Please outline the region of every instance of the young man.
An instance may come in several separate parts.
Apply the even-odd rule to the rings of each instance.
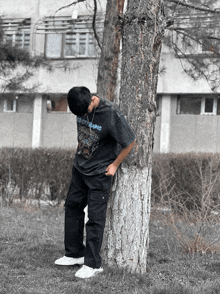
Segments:
[[[133,147],[135,142],[135,136],[121,113],[115,104],[91,94],[89,90],[85,87],[74,87],[69,91],[67,99],[70,110],[77,116],[78,146],[73,164],[71,184],[67,196],[65,204],[65,256],[55,261],[56,265],[71,265],[78,264],[84,266],[76,272],[75,276],[81,278],[89,278],[102,271],[101,264],[101,258],[99,254],[101,248],[106,217],[107,204],[109,197],[112,179],[118,167]],[[84,217],[84,209],[88,204],[88,221],[86,224],[86,247],[83,243]]]

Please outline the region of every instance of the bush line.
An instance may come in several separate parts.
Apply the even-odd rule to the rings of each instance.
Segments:
[[[184,153],[180,154],[155,154],[153,158],[152,183],[152,201],[156,204],[165,203],[179,210],[184,209],[202,211],[203,213],[217,209],[219,205],[220,177],[220,154],[198,153]]]
[[[38,199],[49,192],[47,196],[49,200],[60,200],[65,198],[70,183],[72,164],[75,153],[75,149],[49,149],[41,148],[37,149],[23,148],[0,148],[0,184],[2,195],[6,194],[6,192],[18,196],[21,198],[29,198],[31,194],[36,199]],[[16,190],[18,195],[16,195],[15,189]]]
[[[179,210],[183,206],[189,209],[203,209],[207,206],[210,209],[216,209],[219,203],[220,179],[220,154],[194,153],[186,153],[182,154],[153,154],[152,182],[152,203],[156,205],[163,203],[167,205],[175,203]],[[76,149],[55,149],[41,148],[37,149],[23,148],[0,148],[0,186],[2,195],[9,191],[8,187],[10,186],[10,194],[15,195],[15,189],[19,198],[28,198],[32,190],[34,198],[38,199],[45,195],[46,187],[48,192],[48,199],[52,200],[56,199],[60,200],[65,199],[69,187],[71,176],[72,163]]]

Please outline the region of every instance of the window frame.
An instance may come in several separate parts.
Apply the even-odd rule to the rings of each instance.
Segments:
[[[53,56],[49,56],[48,51],[47,53],[48,43],[48,35],[52,35],[52,34],[56,35],[56,33],[48,33],[46,34],[45,43],[45,57],[48,59],[70,59],[89,58],[96,58],[99,56],[96,54],[95,45],[96,45],[95,42],[93,43],[94,49],[94,54],[90,55],[89,55],[90,35],[92,35],[92,34],[89,30],[87,31],[83,31],[79,32],[75,31],[72,31],[73,34],[76,34],[76,43],[77,51],[76,55],[67,55],[66,52],[66,48],[67,42],[66,35],[70,32],[62,33],[57,33],[57,35],[61,35],[61,41],[60,45],[61,45],[60,51],[60,55],[59,57]],[[80,54],[80,34],[85,34],[86,36],[85,50],[85,54]]]
[[[201,109],[200,114],[203,115],[217,115],[217,101],[218,97],[202,97],[201,102]],[[211,99],[209,98],[214,99],[213,104],[212,112],[206,112],[205,109],[206,103],[206,99]]]
[[[45,52],[44,54],[47,59],[61,59],[63,55],[63,34],[59,33],[55,34],[57,33],[53,33],[51,32],[45,35],[45,47],[44,52]],[[59,57],[53,57],[47,56],[47,48],[49,35],[61,35],[61,38],[60,51],[61,52]]]
[[[93,55],[89,55],[89,52],[90,38],[93,33],[90,30],[86,31],[80,31],[74,30],[76,31],[71,31],[66,32],[64,37],[63,44],[63,54],[64,58],[95,58],[98,56],[95,54],[95,50]],[[68,33],[76,34],[76,42],[77,54],[75,55],[66,55],[65,51],[66,51],[67,40],[66,37]],[[85,34],[86,38],[85,47],[85,54],[80,54],[80,34]],[[95,49],[95,43],[94,41],[93,43],[93,49]],[[93,36],[93,42],[94,40],[94,38]]]
[[[199,97],[197,94],[196,96],[192,95],[193,96],[189,95],[191,96],[187,95],[177,95],[177,103],[176,114],[179,115],[201,115],[201,102],[200,105],[200,109],[199,114],[193,113],[181,113],[180,105],[180,101],[182,97],[184,99],[190,98],[194,98],[194,99],[198,98],[202,99],[202,97]]]
[[[44,19],[43,23],[39,25],[37,29],[37,34],[42,32],[45,36],[44,56],[48,59],[54,60],[65,59],[84,59],[88,58],[90,59],[94,59],[98,58],[98,45],[97,45],[92,27],[92,18],[89,14],[89,16],[78,16],[78,18],[73,20],[70,16],[59,16],[54,18],[48,17]],[[57,34],[61,35],[61,39],[60,43],[61,49],[58,56],[52,56],[51,52],[49,51],[52,46],[49,42],[48,34]],[[104,15],[100,14],[97,19],[97,24],[96,22],[97,29],[97,33],[101,33],[103,29],[104,21]],[[84,46],[85,43],[85,51],[82,55],[79,45],[81,40]],[[76,38],[67,38],[68,34],[70,35],[72,34],[76,34]],[[80,38],[80,34],[85,34],[85,41],[84,38]],[[73,53],[76,48],[76,54]],[[74,43],[75,42],[76,46],[74,49]],[[68,52],[68,45],[69,47],[69,55]]]
[[[66,93],[65,94],[59,95],[57,96],[56,94],[55,96],[51,95],[45,95],[45,96],[47,103],[46,102],[47,108],[47,113],[65,113],[70,112],[68,105],[68,103]],[[66,109],[64,110],[60,110],[64,107],[62,106],[66,106]]]
[[[5,98],[4,101],[3,108],[3,112],[9,113],[13,113],[17,112],[17,100],[16,98],[10,99],[13,100],[13,109],[11,110],[8,109],[8,102],[9,98]]]
[[[195,95],[197,96],[191,95],[193,96],[185,95],[184,95],[185,97],[182,95],[178,95],[177,98],[177,103],[176,114],[179,115],[218,115],[217,110],[218,112],[218,99],[220,99],[220,97],[218,96],[213,96],[209,95],[203,96]],[[198,114],[180,113],[180,99],[182,98],[200,98],[201,100],[200,113]],[[213,103],[213,107],[212,112],[207,112],[205,111],[206,103],[206,99],[211,99],[209,98],[214,99]]]
[[[17,46],[18,48],[25,49],[29,51],[31,50],[31,20],[32,19],[29,18],[25,19],[3,19],[3,29],[4,33],[3,38],[4,38],[4,42],[11,42],[13,46]],[[20,42],[19,39],[16,39],[17,35],[21,35]],[[11,36],[11,40],[9,40],[8,36]],[[27,36],[28,34],[28,38],[24,38]]]

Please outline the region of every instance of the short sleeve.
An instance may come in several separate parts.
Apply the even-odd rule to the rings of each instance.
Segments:
[[[124,148],[128,146],[135,140],[135,136],[129,125],[126,120],[122,113],[119,111],[113,111],[111,119],[110,129],[109,130],[109,134],[115,139],[117,143],[121,145],[122,148]]]

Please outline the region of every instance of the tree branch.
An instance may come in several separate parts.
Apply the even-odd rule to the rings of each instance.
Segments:
[[[196,42],[196,43],[200,43],[198,44],[202,45],[201,41],[193,36],[189,34],[186,34],[188,33],[184,30],[177,29],[173,28],[172,31],[174,31],[178,34],[182,35],[189,38],[190,39]]]
[[[81,2],[85,2],[87,0],[77,0],[67,5],[60,7],[55,13],[55,14],[61,10],[65,9],[66,8],[73,6],[71,5],[76,5],[76,4]]]
[[[97,6],[97,2],[98,1],[94,0],[94,9],[93,20],[92,25],[94,33],[94,35],[100,49],[102,49],[102,48],[99,37],[96,30],[96,22]]]
[[[178,5],[184,6],[190,8],[198,10],[205,12],[213,13],[218,14],[220,14],[220,11],[216,9],[203,8],[203,7],[197,5],[186,3],[180,0],[171,0],[169,1]]]
[[[100,49],[102,48],[99,37],[96,30],[96,23],[97,7],[97,0],[94,0],[94,10],[92,26],[94,33],[94,35]],[[57,12],[59,12],[59,11],[72,6],[77,4],[78,3],[87,1],[85,0],[77,0],[67,5],[60,7],[55,13],[56,16]]]
[[[210,74],[206,74],[204,69],[203,71],[202,67],[201,69],[201,65],[199,66],[190,58],[179,48],[179,46],[178,48],[174,42],[172,47],[175,53],[178,55],[178,52],[180,52],[182,56],[183,56],[185,60],[187,60],[191,67],[192,66],[195,70],[195,72],[197,72],[199,76],[204,78],[205,79],[207,83],[213,91],[216,87],[216,85],[214,86],[210,84],[211,80],[210,79]],[[181,59],[181,57],[179,60],[182,67],[182,68],[186,74],[191,76],[191,77],[196,80],[199,78],[194,75],[191,73],[190,75],[190,70],[187,70],[184,65]],[[217,78],[213,81],[215,84],[219,84],[218,82],[218,78]]]

